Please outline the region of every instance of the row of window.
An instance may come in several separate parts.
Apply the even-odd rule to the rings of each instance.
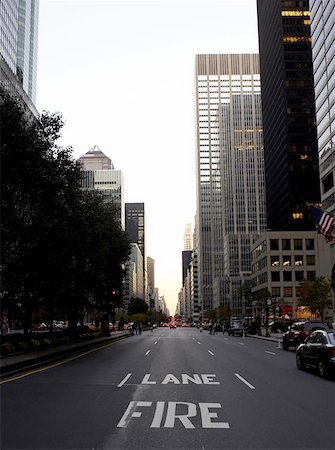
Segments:
[[[281,265],[284,267],[288,267],[292,265],[297,266],[303,266],[304,264],[304,256],[302,255],[295,255],[293,256],[289,255],[285,255],[281,257],[277,256],[271,256],[271,266],[273,267],[277,267]],[[306,255],[306,265],[315,265],[315,255]]]
[[[315,245],[314,244],[314,239],[312,238],[300,239],[287,239],[283,238],[285,239],[270,239],[270,251],[283,250],[283,251],[292,249],[297,250],[314,250]],[[305,244],[303,248],[303,243]]]

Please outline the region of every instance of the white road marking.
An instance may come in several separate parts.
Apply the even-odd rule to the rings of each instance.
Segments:
[[[117,387],[119,387],[119,388],[123,386],[131,376],[131,373],[128,373],[126,377],[121,381],[122,382],[118,384]]]
[[[201,342],[198,341],[197,343],[200,345],[201,345]]]
[[[238,378],[244,383],[251,389],[255,389],[256,388],[252,385],[250,383],[237,373],[235,373],[235,376]]]
[[[237,343],[240,345],[246,345],[244,343],[240,342]]]
[[[156,345],[158,341],[155,341],[154,344]]]
[[[266,351],[264,352],[272,355],[276,355],[276,353],[270,351]]]
[[[148,350],[145,354],[146,357],[150,352],[150,350]]]
[[[209,350],[208,349],[208,353],[210,353],[213,357],[214,355],[214,353]]]

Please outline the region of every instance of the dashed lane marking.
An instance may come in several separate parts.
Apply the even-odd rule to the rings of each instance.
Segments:
[[[131,376],[131,373],[126,374],[128,375],[116,386],[119,388],[123,386]]]
[[[270,351],[266,351],[264,352],[272,355],[276,355],[276,353]]]
[[[146,357],[150,352],[150,350],[148,350],[145,354]]]
[[[239,379],[251,389],[253,390],[256,388],[252,385],[240,375],[237,373],[235,373],[235,376]]]
[[[214,353],[209,350],[208,349],[208,353],[210,353],[213,357],[214,355]]]

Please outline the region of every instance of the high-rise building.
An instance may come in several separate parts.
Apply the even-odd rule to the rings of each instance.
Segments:
[[[199,296],[199,308],[205,317],[210,311],[228,303],[232,312],[238,314],[243,312],[242,300],[237,289],[244,283],[251,271],[250,250],[251,242],[266,228],[263,164],[263,151],[259,64],[258,55],[232,55],[197,55],[196,60],[196,105],[197,127],[197,212],[196,219]]]
[[[111,203],[115,206],[122,228],[125,229],[124,195],[124,183],[122,171],[114,169],[111,159],[104,154],[96,145],[95,147],[78,159],[82,166],[83,177],[82,178],[82,189],[93,189],[98,190],[103,196],[106,203]]]
[[[317,131],[318,131],[318,141],[319,163],[321,186],[321,196],[322,208],[333,214],[335,213],[335,190],[334,186],[335,170],[335,0],[310,0],[311,17],[312,48],[314,77]]]
[[[320,202],[317,142],[315,119],[315,102],[313,76],[309,0],[257,0],[262,99],[266,191],[267,223],[269,230],[311,230],[315,228],[312,215],[306,202],[315,203]]]
[[[20,97],[24,104],[28,106],[35,116],[39,116],[35,106],[36,98],[37,56],[39,0],[1,0],[0,5],[0,59],[1,81],[10,92],[15,95]]]
[[[17,59],[17,74],[23,85],[24,90],[25,90],[34,103],[36,103],[36,89],[37,67],[37,53],[38,31],[38,24],[39,4],[39,0],[19,0],[18,19]]]
[[[187,223],[185,228],[184,235],[184,251],[189,251],[193,249],[193,240],[192,225],[191,223]]]
[[[147,288],[147,268],[146,259],[145,236],[145,210],[144,203],[125,203],[125,229],[129,236],[131,242],[137,244],[142,254],[143,261],[144,279],[143,283],[144,289],[144,294],[143,298],[147,301],[150,300],[146,298]]]

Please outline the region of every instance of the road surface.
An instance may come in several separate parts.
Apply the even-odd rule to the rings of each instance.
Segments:
[[[194,328],[173,329],[159,328],[153,332],[149,331],[46,367],[2,382],[1,391],[1,449],[58,449],[62,450],[73,449],[192,449],[196,450],[233,449],[267,450],[274,449],[334,449],[335,381],[320,379],[315,373],[298,371],[295,364],[295,353],[284,351],[274,342],[251,338],[229,337],[220,333],[213,336]]]

